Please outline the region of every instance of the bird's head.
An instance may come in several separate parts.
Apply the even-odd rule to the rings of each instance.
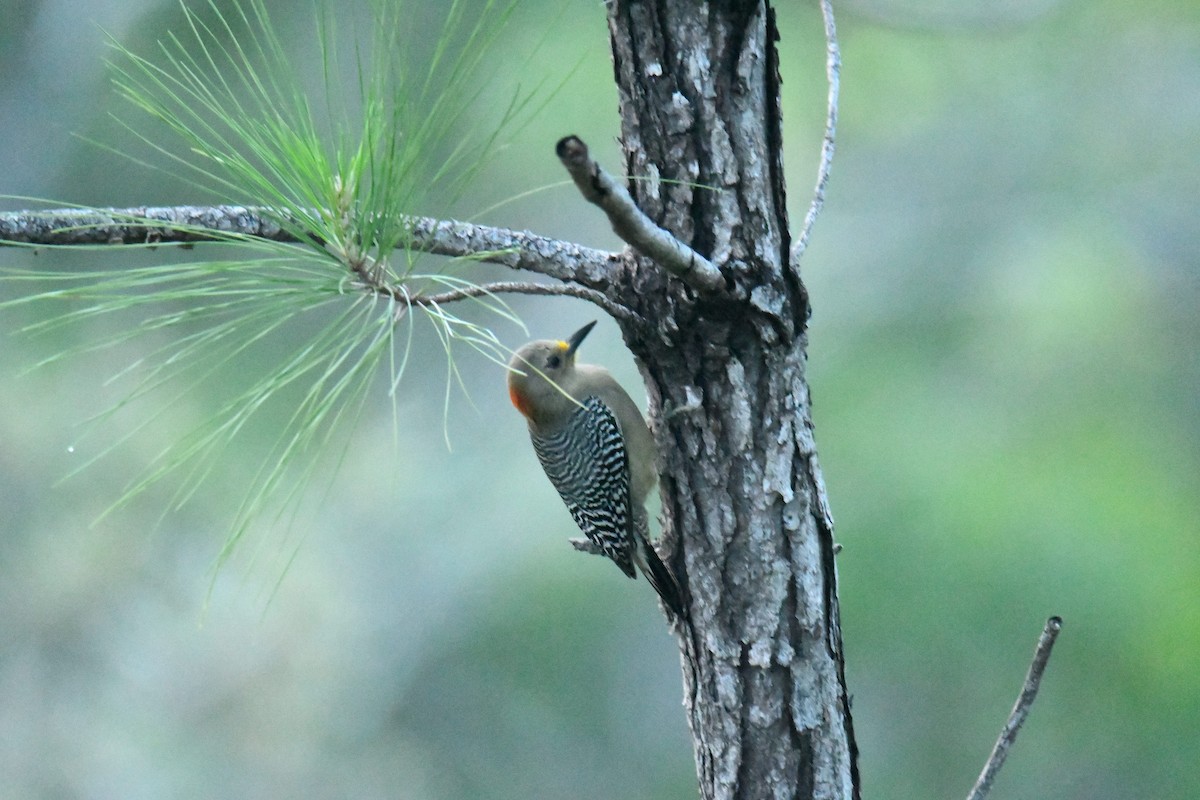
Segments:
[[[570,380],[574,373],[576,350],[595,325],[594,321],[584,326],[565,340],[535,340],[521,347],[510,360],[508,370],[508,388],[512,403],[526,418],[535,423],[551,415],[573,409],[578,404],[570,395]]]

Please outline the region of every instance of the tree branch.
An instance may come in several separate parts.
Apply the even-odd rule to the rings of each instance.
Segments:
[[[1024,723],[1034,702],[1054,644],[1062,627],[1062,618],[1054,616],[1048,619],[1039,640],[1021,692],[1007,721],[980,775],[967,800],[984,800],[990,792],[997,773],[1003,765],[1020,729]]]
[[[606,213],[615,232],[637,251],[696,288],[705,291],[716,291],[724,286],[724,280],[716,266],[682,242],[665,229],[660,227],[635,204],[627,189],[615,180],[595,161],[590,158],[586,144],[576,136],[568,136],[558,141],[556,153],[586,200],[598,206]]]
[[[284,242],[299,242],[291,227],[279,224],[279,215],[263,208],[236,206],[139,207],[118,209],[65,209],[0,213],[0,242],[55,246],[185,243],[243,237],[251,237]],[[411,232],[411,248],[422,252],[451,257],[470,257],[571,282],[600,292],[609,285],[614,266],[621,255],[519,231],[451,220],[414,216],[404,219]]]
[[[817,178],[812,199],[799,236],[792,247],[791,260],[794,268],[798,266],[801,257],[806,249],[815,222],[823,207],[825,192],[829,177],[835,150],[835,140],[838,110],[840,75],[840,54],[831,0],[821,0],[821,7],[825,30],[827,54],[826,67],[828,86],[826,123]]]

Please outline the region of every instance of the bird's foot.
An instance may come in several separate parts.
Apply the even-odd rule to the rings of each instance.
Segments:
[[[605,555],[602,549],[597,544],[586,538],[572,538],[568,541],[577,551],[594,555]]]

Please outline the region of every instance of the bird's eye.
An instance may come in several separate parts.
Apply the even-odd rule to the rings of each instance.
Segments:
[[[548,369],[555,369],[559,368],[561,363],[561,357],[557,354],[552,354],[548,359],[546,363]]]

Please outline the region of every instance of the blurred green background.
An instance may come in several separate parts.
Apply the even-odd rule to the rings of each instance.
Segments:
[[[1200,795],[1200,413],[1200,313],[1200,6],[1193,2],[975,2],[860,0],[839,4],[844,67],[837,158],[827,204],[802,267],[813,298],[811,374],[821,458],[838,527],[843,625],[867,798],[964,797],[1013,701],[1044,618],[1059,613],[1067,621],[1038,702],[993,798],[1193,798]],[[400,398],[398,431],[382,389],[371,396],[337,477],[316,482],[293,525],[260,527],[213,582],[212,569],[247,475],[261,462],[262,437],[245,436],[186,508],[164,513],[178,485],[160,485],[130,506],[94,522],[160,449],[205,419],[227,395],[213,384],[170,406],[139,405],[89,433],[79,422],[121,400],[122,384],[108,379],[147,352],[152,341],[28,372],[42,358],[120,327],[114,319],[36,339],[16,332],[50,306],[0,314],[0,768],[7,798],[342,797],[694,797],[695,781],[675,648],[646,585],[569,549],[570,521],[535,462],[497,366],[464,354],[469,396],[450,396],[450,449],[443,440],[444,354],[425,333]],[[173,2],[0,2],[0,192],[103,205],[191,202],[196,193],[71,136],[123,142],[109,115],[129,113],[108,87],[103,30],[141,53],[181,18]],[[572,77],[479,179],[461,214],[564,180],[551,148],[560,135],[577,132],[617,171],[615,94],[600,2],[526,0],[487,64],[499,85]],[[825,95],[820,17],[811,3],[780,3],[788,164],[794,225],[803,218],[815,170]],[[481,220],[616,248],[604,221],[568,187],[554,186],[485,214]],[[599,312],[573,300],[514,299],[535,336],[562,336]],[[1,250],[0,265],[69,269],[123,263],[135,256]],[[588,341],[588,359],[609,363],[630,387],[639,375],[607,319]],[[311,39],[309,4],[270,4],[286,38]],[[97,466],[62,481],[73,468],[151,413],[160,415]],[[431,37],[437,14],[413,13],[414,38]],[[497,332],[512,347],[526,337],[512,325]]]

